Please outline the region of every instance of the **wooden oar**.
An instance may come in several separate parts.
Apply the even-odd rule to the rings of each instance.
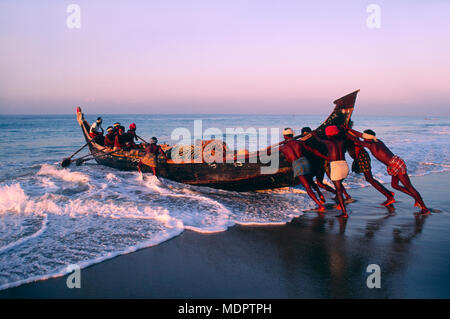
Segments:
[[[105,150],[106,148],[107,147],[103,147],[103,148],[94,152],[81,157],[75,160],[72,161],[75,161],[77,166],[80,166],[84,161],[83,159],[87,157],[95,155]]]
[[[79,166],[86,161],[88,161],[96,158],[94,157],[90,158],[88,158],[82,159],[84,158],[80,158],[76,161],[76,165]],[[116,152],[121,150],[122,149],[118,149],[106,153],[100,156],[102,156],[109,155]],[[88,154],[91,155],[93,155],[92,156],[101,152],[102,151],[99,151],[92,154]]]
[[[147,144],[150,144],[142,138],[136,134],[136,137],[142,141],[143,142]]]
[[[61,165],[62,167],[66,167],[70,165],[72,161],[72,157],[74,156],[81,151],[81,150],[94,141],[94,139],[92,139],[89,141],[83,146],[79,149],[73,154],[69,157],[62,160]]]

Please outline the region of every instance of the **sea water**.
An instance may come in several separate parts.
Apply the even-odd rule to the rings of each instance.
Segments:
[[[260,192],[237,192],[185,185],[149,175],[142,176],[136,172],[125,172],[88,162],[81,166],[72,165],[64,170],[58,164],[85,143],[75,115],[0,116],[2,135],[0,142],[0,290],[32,281],[66,274],[68,264],[76,264],[85,267],[116,256],[161,243],[178,235],[186,229],[206,233],[225,231],[234,224],[255,225],[286,223],[315,206],[300,187]],[[394,153],[405,159],[411,177],[450,170],[450,118],[376,117],[353,117],[356,130],[373,129]],[[226,128],[279,128],[292,127],[298,134],[303,126],[317,127],[327,116],[277,115],[111,115],[94,114],[85,116],[91,123],[98,115],[103,117],[104,128],[119,120],[126,127],[132,122],[137,123],[137,134],[146,139],[156,135],[160,142],[175,144],[170,138],[174,129],[184,127],[193,132],[194,120],[202,120],[203,129],[214,127],[226,132]],[[372,159],[373,175],[382,182],[389,182],[385,166]],[[351,173],[345,183],[350,188],[368,186],[362,175]],[[86,149],[75,157],[87,154]]]

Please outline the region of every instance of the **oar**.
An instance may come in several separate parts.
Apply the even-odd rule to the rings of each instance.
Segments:
[[[69,157],[62,160],[61,165],[62,167],[66,167],[70,165],[72,161],[72,157],[76,155],[78,153],[85,147],[94,141],[94,139],[92,139],[89,141],[83,146],[79,149],[73,154]]]
[[[107,147],[103,147],[103,148],[94,152],[83,156],[75,160],[72,161],[75,161],[77,166],[80,166],[84,161],[83,159],[87,157],[95,155],[105,150],[106,148]]]
[[[149,143],[142,138],[136,134],[136,137],[145,143],[147,144]]]
[[[83,163],[87,161],[95,159],[95,157],[91,157],[93,158],[88,158],[82,159],[84,158],[80,158],[76,161],[76,165],[79,166]],[[109,152],[102,155],[100,156],[103,156],[111,154],[116,152],[122,149],[116,149],[118,150],[114,150]],[[98,153],[100,153],[100,151],[97,152],[92,154],[88,154],[93,156]]]

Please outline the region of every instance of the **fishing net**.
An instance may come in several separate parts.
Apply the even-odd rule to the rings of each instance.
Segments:
[[[231,152],[224,141],[213,139],[211,140],[201,141],[197,141],[196,144],[188,145],[175,145],[171,148],[169,153],[172,160],[177,161],[185,161],[198,160],[202,159],[202,162],[212,163],[215,162],[223,162],[226,155]]]

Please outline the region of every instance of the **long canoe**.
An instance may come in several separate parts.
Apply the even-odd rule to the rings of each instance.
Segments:
[[[284,157],[282,153],[278,151],[279,161],[279,166],[277,171],[271,174],[263,174],[260,169],[271,164],[261,162],[257,152],[249,154],[243,162],[242,159],[231,162],[213,163],[190,161],[158,160],[156,170],[158,176],[174,181],[187,184],[228,190],[241,191],[263,190],[291,186],[296,184],[291,165]],[[121,151],[108,154],[112,151],[92,141],[89,145],[91,153],[98,164],[126,171],[137,171],[139,162],[145,155],[144,150]],[[328,117],[316,130],[320,137],[324,137],[326,125],[339,125],[347,124],[352,116],[358,90],[334,101],[335,107]],[[80,107],[77,107],[77,120],[81,128],[86,142],[91,140],[89,133],[90,124],[85,119]],[[152,172],[151,168],[145,165],[141,165],[143,173]],[[248,159],[257,156],[255,164]],[[276,151],[277,145],[272,146],[272,151]]]

